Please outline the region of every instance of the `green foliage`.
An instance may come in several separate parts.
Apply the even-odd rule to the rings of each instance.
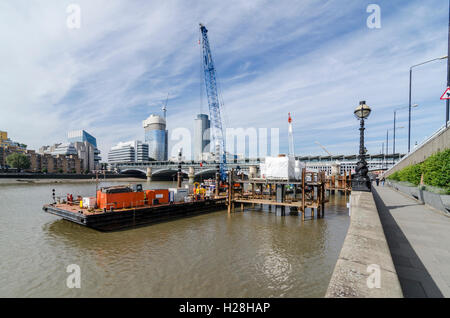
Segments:
[[[388,179],[397,181],[401,181],[408,182],[415,185],[419,185],[422,173],[422,164],[417,164],[419,165],[412,165],[405,168],[399,171],[397,171],[388,177]]]
[[[437,153],[431,156],[424,161],[423,165],[424,179],[424,183],[428,185],[444,188],[450,188],[450,149]]]
[[[24,154],[20,153],[13,153],[6,158],[6,161],[8,165],[14,168],[17,168],[19,171],[23,169],[28,169],[31,165],[30,159]]]
[[[389,176],[388,177],[389,180],[400,181],[399,171],[397,171],[395,172]]]
[[[58,171],[59,173],[63,173],[63,169],[61,168],[59,168]]]
[[[399,172],[400,181],[405,181],[415,185],[419,185],[421,179],[422,171],[422,164],[418,164],[416,165],[412,165],[407,167],[403,169]]]
[[[415,185],[419,185],[422,173],[424,177],[424,184],[445,189],[446,192],[450,193],[450,149],[437,153],[429,157],[422,163],[409,166],[399,171],[397,171],[388,177],[388,179],[396,181],[404,181],[409,182]]]
[[[43,168],[42,171],[42,173],[47,173],[48,172],[47,168]]]

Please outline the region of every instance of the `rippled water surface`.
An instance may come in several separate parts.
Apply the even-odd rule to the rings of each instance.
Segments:
[[[0,297],[243,297],[323,297],[343,242],[348,227],[349,219],[344,196],[333,196],[327,205],[325,219],[301,221],[299,216],[279,216],[257,206],[228,216],[224,211],[116,232],[103,233],[74,224],[42,211],[42,205],[51,201],[51,189],[62,195],[69,192],[84,195],[92,195],[95,191],[95,184],[84,183],[0,185]],[[81,269],[81,289],[66,288],[67,267],[71,264],[78,264]],[[146,188],[165,188],[173,186],[171,182],[145,184]]]

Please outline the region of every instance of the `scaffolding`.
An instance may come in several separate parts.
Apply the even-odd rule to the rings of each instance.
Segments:
[[[325,214],[325,204],[328,200],[325,193],[326,181],[325,172],[312,172],[302,168],[301,180],[276,180],[257,178],[251,178],[247,180],[242,179],[236,176],[233,168],[229,173],[227,197],[228,213],[235,213],[235,205],[240,203],[242,212],[246,203],[253,206],[256,204],[274,206],[281,215],[285,215],[287,206],[290,210],[290,214],[296,214],[301,213],[303,221],[305,218],[307,209],[310,209],[310,215],[313,220],[316,214],[318,218],[323,218]]]

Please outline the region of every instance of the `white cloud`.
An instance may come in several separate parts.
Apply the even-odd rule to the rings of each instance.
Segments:
[[[226,125],[234,127],[280,127],[282,149],[287,150],[287,111],[293,114],[295,124],[296,148],[301,154],[322,152],[314,143],[315,139],[337,152],[352,153],[357,152],[357,122],[352,116],[353,108],[364,98],[374,110],[367,124],[368,151],[378,153],[386,128],[391,126],[392,106],[408,104],[408,66],[424,60],[445,54],[447,30],[445,5],[437,1],[423,2],[415,1],[401,7],[382,0],[382,29],[368,30],[365,25],[366,14],[364,5],[356,2],[343,6],[341,1],[234,1],[228,2],[144,1],[78,1],[82,10],[82,27],[78,30],[68,30],[65,23],[67,15],[65,10],[70,1],[17,1],[0,4],[0,18],[5,27],[0,32],[0,39],[5,47],[0,52],[2,67],[0,75],[0,129],[8,131],[13,139],[26,143],[33,148],[65,139],[66,131],[83,127],[97,137],[104,158],[112,143],[136,138],[143,139],[142,121],[153,111],[159,111],[159,106],[170,90],[171,95],[168,114],[169,129],[180,127],[192,128],[194,118],[199,109],[200,61],[198,42],[198,21],[207,25],[225,104]],[[422,105],[414,113],[421,116],[420,122],[415,116],[414,126],[429,125],[430,129],[414,129],[413,140],[420,139],[439,125],[438,107],[431,114],[424,105],[441,105],[438,99],[445,84],[445,68],[442,62],[414,70],[414,101]],[[399,150],[405,151],[404,139],[399,139]],[[207,108],[204,96],[203,111]]]

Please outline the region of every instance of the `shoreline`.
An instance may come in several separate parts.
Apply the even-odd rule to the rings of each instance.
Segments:
[[[13,178],[2,178],[0,181],[0,186],[2,185],[35,184],[53,184],[66,183],[64,184],[71,183],[96,183],[96,178],[90,179],[35,179]],[[109,182],[113,181],[122,182],[147,182],[146,179],[129,177],[125,177],[121,178],[99,178],[98,181],[101,182]]]

